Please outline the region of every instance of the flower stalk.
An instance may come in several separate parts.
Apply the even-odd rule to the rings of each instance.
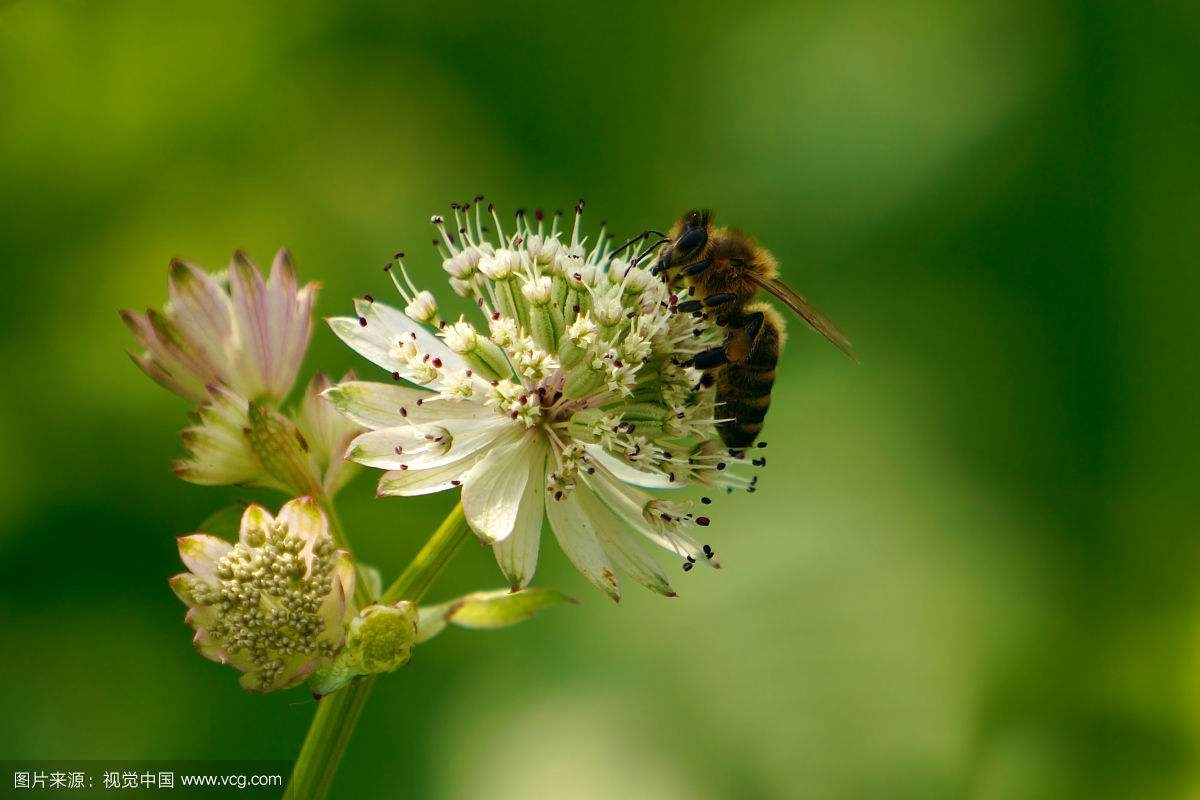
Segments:
[[[377,676],[370,675],[320,700],[294,769],[285,797],[291,800],[319,800],[327,795],[347,746],[363,710]],[[405,598],[416,603],[425,594],[461,545],[470,535],[460,502],[453,509],[404,571],[385,591],[379,602],[392,603]],[[345,538],[332,512],[331,504],[327,504],[327,511],[339,545],[345,546]]]

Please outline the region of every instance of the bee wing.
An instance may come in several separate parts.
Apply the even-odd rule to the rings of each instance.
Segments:
[[[776,278],[765,280],[761,280],[753,276],[749,276],[762,288],[785,304],[812,328],[857,363],[859,359],[854,355],[852,344],[836,325],[799,293],[781,280]]]

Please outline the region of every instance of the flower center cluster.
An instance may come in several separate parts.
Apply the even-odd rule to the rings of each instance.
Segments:
[[[329,640],[320,638],[325,626],[320,614],[321,606],[332,587],[331,571],[335,548],[329,535],[318,538],[309,551],[303,539],[289,534],[285,523],[276,521],[250,532],[247,543],[239,543],[216,563],[215,572],[220,585],[197,583],[193,591],[197,604],[216,608],[218,620],[206,632],[229,652],[246,654],[254,665],[264,686],[273,683],[285,668],[284,659],[291,656],[333,656],[335,648]]]

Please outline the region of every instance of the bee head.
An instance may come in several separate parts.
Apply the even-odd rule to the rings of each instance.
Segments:
[[[707,243],[712,222],[715,215],[710,209],[694,209],[685,213],[681,218],[678,227],[680,231],[672,246],[672,250],[676,260],[682,260],[689,259],[699,254]]]

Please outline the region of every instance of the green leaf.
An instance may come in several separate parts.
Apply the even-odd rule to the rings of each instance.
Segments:
[[[464,628],[479,630],[504,628],[529,619],[543,608],[564,603],[578,604],[576,600],[556,589],[528,589],[518,592],[502,589],[491,591],[472,593],[445,603],[420,609],[417,643],[424,642],[441,632],[448,622]]]
[[[197,527],[196,531],[210,534],[232,542],[237,542],[239,535],[241,519],[247,507],[246,503],[236,503],[220,509],[209,516]]]

